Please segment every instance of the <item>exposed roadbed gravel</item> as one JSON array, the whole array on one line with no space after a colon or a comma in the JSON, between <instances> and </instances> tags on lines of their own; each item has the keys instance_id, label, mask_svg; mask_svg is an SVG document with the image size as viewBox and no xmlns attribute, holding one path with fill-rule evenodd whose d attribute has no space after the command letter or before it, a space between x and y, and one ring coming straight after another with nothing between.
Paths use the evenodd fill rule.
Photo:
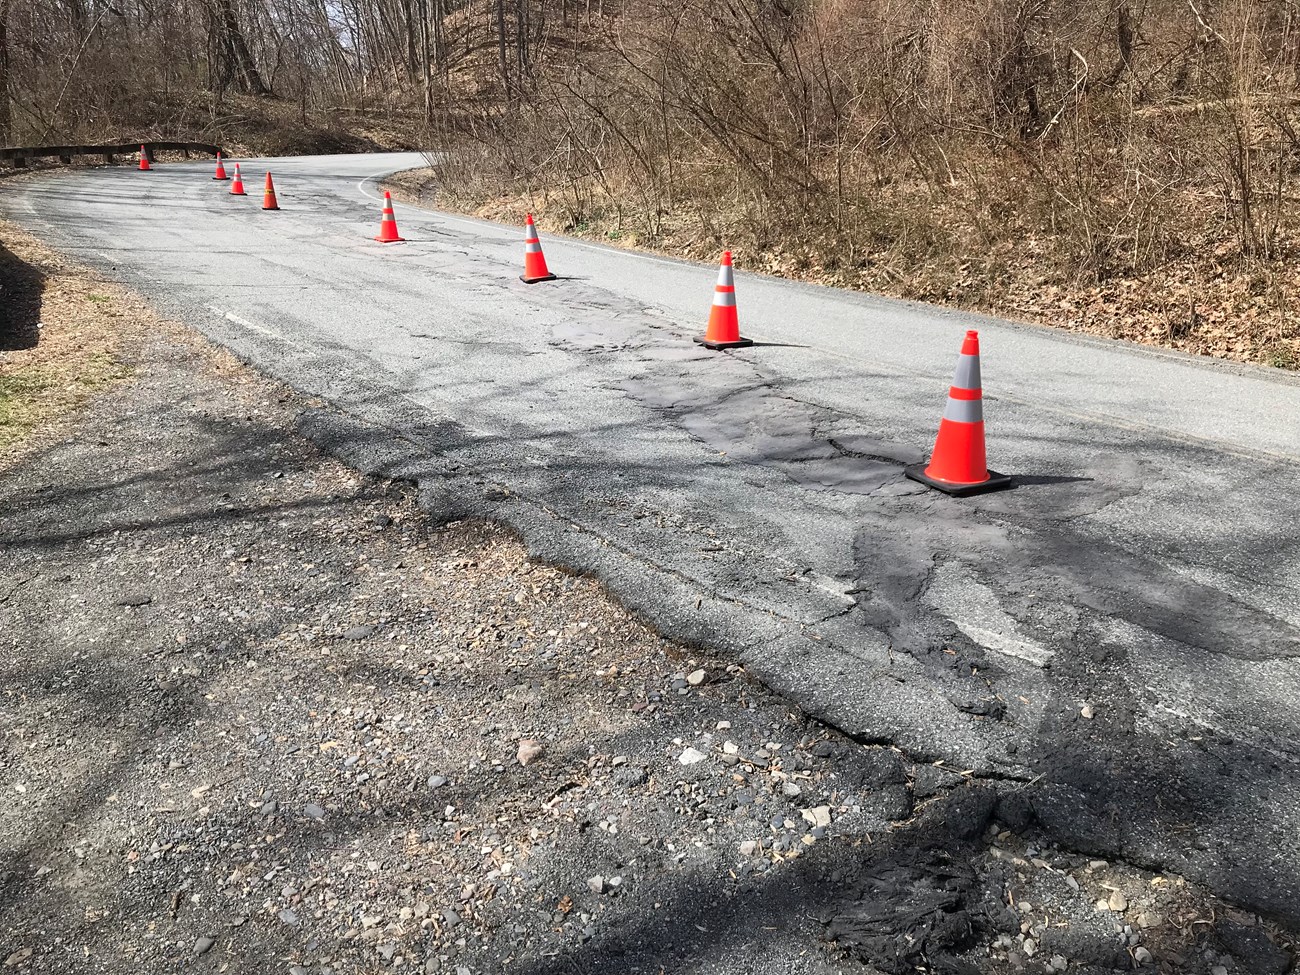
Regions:
<instances>
[{"instance_id":1,"label":"exposed roadbed gravel","mask_svg":"<svg viewBox=\"0 0 1300 975\"><path fill-rule=\"evenodd\" d=\"M489 973L737 972L759 973L1148 971L1248 975L1290 971L1291 936L1175 877L1057 849L1038 835L1013 783L997 791L958 768L915 762L897 748L853 742L812 720L725 659L665 641L611 600L595 583L535 562L509 531L482 521L435 522L409 484L363 476L327 456L302 435L328 407L254 374L181 328L152 322L127 348L135 380L96 399L78 430L0 476L0 965L12 972Z\"/></svg>"}]
</instances>

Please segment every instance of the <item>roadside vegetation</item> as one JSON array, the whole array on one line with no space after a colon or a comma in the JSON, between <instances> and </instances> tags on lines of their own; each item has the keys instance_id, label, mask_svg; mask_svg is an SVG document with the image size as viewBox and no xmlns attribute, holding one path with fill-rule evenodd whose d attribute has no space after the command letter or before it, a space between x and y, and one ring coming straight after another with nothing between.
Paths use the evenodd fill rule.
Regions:
<instances>
[{"instance_id":1,"label":"roadside vegetation","mask_svg":"<svg viewBox=\"0 0 1300 975\"><path fill-rule=\"evenodd\" d=\"M138 337L138 324L148 313L141 300L81 269L68 265L59 256L7 222L0 221L0 469L7 467L32 448L55 439L90 395L131 375L121 356L128 343Z\"/></svg>"},{"instance_id":2,"label":"roadside vegetation","mask_svg":"<svg viewBox=\"0 0 1300 975\"><path fill-rule=\"evenodd\" d=\"M0 135L10 144L155 136L209 138L236 152L281 153L426 146L433 167L411 188L427 202L516 221L531 208L545 228L712 261L725 246L749 269L975 309L1197 353L1293 368L1300 366L1296 173L1300 139L1297 10L1273 0L963 0L947 3L886 0L640 0L181 0L177 3L0 0Z\"/></svg>"},{"instance_id":3,"label":"roadside vegetation","mask_svg":"<svg viewBox=\"0 0 1300 975\"><path fill-rule=\"evenodd\" d=\"M501 99L458 118L437 143L456 147L432 157L431 198L440 204L516 220L529 207L551 228L712 261L727 246L748 269L1010 315L1101 335L1290 368L1300 365L1297 256L1297 10L1256 0L1103 0L965 0L948 4L859 0L647 0L602 18L548 16L548 32L501 74Z\"/></svg>"}]
</instances>

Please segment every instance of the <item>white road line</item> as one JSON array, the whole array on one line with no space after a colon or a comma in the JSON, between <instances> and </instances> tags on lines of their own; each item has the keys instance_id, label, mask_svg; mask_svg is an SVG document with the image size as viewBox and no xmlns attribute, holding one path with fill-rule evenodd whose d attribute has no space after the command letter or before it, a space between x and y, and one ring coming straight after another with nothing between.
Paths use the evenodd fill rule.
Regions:
<instances>
[{"instance_id":1,"label":"white road line","mask_svg":"<svg viewBox=\"0 0 1300 975\"><path fill-rule=\"evenodd\" d=\"M203 306L215 314L241 327L285 343L297 349L306 350L305 346L293 339L267 326L246 319L211 304Z\"/></svg>"}]
</instances>

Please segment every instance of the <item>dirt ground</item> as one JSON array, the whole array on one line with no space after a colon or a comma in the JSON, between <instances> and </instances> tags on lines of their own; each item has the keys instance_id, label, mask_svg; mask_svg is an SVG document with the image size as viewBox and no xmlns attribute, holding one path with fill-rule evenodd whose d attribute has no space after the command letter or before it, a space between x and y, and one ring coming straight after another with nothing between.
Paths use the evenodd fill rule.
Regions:
<instances>
[{"instance_id":1,"label":"dirt ground","mask_svg":"<svg viewBox=\"0 0 1300 975\"><path fill-rule=\"evenodd\" d=\"M159 321L133 296L55 258L5 227L4 295L19 294L42 323L35 337L3 346L0 381L26 370L59 370L48 391L13 393L0 432L11 440L0 478L0 967L11 972L483 973L734 973L740 963L755 973L1153 972L1252 975L1290 971L1292 936L1176 877L1045 846L1013 798L998 801L955 768L917 763L897 750L858 744L812 721L722 658L665 642L588 581L531 560L521 542L496 525L435 522L419 508L416 486L369 478L324 455L296 431L303 416L328 408L255 374L180 325Z\"/></svg>"}]
</instances>

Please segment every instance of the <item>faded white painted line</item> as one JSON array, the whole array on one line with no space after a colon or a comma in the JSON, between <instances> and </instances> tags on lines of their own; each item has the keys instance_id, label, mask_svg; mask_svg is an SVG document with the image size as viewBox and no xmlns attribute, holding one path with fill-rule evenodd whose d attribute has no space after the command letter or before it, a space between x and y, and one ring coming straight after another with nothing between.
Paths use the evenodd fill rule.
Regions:
<instances>
[{"instance_id":1,"label":"faded white painted line","mask_svg":"<svg viewBox=\"0 0 1300 975\"><path fill-rule=\"evenodd\" d=\"M1054 655L1053 651L1031 642L1013 637L959 620L953 620L958 628L972 640L988 649L1016 658L1039 668L1045 667L1051 660Z\"/></svg>"},{"instance_id":2,"label":"faded white painted line","mask_svg":"<svg viewBox=\"0 0 1300 975\"><path fill-rule=\"evenodd\" d=\"M305 346L284 334L270 327L246 319L211 304L203 306L208 310L234 324L253 332L258 333L289 345L295 348L305 350Z\"/></svg>"}]
</instances>

